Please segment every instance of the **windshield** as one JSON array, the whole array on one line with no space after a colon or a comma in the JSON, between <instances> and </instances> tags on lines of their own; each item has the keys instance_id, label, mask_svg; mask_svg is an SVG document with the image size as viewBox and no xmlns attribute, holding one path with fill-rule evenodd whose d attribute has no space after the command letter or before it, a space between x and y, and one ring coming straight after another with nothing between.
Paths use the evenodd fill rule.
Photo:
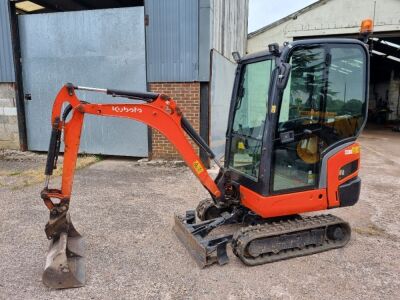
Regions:
<instances>
[{"instance_id":1,"label":"windshield","mask_svg":"<svg viewBox=\"0 0 400 300\"><path fill-rule=\"evenodd\" d=\"M330 130L325 130L325 137L327 145L333 144L341 139L357 135L364 121L365 110L364 85L365 76L363 67L365 62L364 54L359 46L340 46L333 46L328 49L318 47L295 50L290 60L292 70L288 85L284 92L279 119L278 131L285 131L291 129L299 129L306 124L312 129L323 126ZM315 123L317 126L310 125Z\"/></svg>"},{"instance_id":2,"label":"windshield","mask_svg":"<svg viewBox=\"0 0 400 300\"><path fill-rule=\"evenodd\" d=\"M262 138L264 130L268 104L268 92L270 83L273 61L269 60L265 60L244 65L242 69L241 78L238 89L231 135L230 166L231 167L246 175L256 179L258 178L258 172L261 154Z\"/></svg>"}]
</instances>

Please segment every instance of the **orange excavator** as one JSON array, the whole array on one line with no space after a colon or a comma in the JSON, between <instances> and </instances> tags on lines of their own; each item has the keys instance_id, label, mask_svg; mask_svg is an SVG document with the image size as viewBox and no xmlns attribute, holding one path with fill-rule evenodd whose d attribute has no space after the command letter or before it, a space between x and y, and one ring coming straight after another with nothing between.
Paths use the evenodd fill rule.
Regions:
<instances>
[{"instance_id":1,"label":"orange excavator","mask_svg":"<svg viewBox=\"0 0 400 300\"><path fill-rule=\"evenodd\" d=\"M170 96L154 93L92 88L66 84L56 96L52 113L52 131L46 168L47 180L41 196L50 213L50 218L45 228L46 235L51 242L42 281L51 288L65 288L83 286L85 281L83 238L73 226L69 213L71 193L83 122L86 114L111 117L127 118L145 123L163 134L175 147L187 165L209 193L211 198L200 201L196 210L189 210L183 215L175 215L174 231L201 267L215 263L224 264L228 262L227 245L231 246L234 254L246 265L258 265L284 259L316 253L345 246L350 238L351 230L348 223L330 214L302 216L298 214L354 205L359 199L361 181L358 176L360 165L360 147L356 140L366 123L369 73L369 54L366 44L354 39L316 39L285 43L282 48L275 44L268 45L268 50L236 58L238 63L232 96L226 135L225 159L222 166L208 145L197 133L184 116L176 102ZM75 93L80 90L103 93L115 97L142 100L142 103L122 104L95 104L80 100ZM56 165L62 139L64 143L64 156L61 189L49 188L49 180ZM220 167L217 177L212 179L191 143L190 138ZM241 224L241 228L236 232L214 236L210 233L216 228L232 223Z\"/></svg>"}]
</instances>

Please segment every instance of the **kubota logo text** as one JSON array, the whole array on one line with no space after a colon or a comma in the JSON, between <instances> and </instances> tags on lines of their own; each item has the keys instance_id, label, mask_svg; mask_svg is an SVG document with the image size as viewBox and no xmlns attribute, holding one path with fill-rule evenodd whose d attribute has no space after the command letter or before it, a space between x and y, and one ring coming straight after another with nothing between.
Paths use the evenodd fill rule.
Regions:
<instances>
[{"instance_id":1,"label":"kubota logo text","mask_svg":"<svg viewBox=\"0 0 400 300\"><path fill-rule=\"evenodd\" d=\"M129 113L141 113L144 111L140 108L134 107L127 107L123 106L123 107L116 106L112 106L112 111L114 111L118 113L128 112Z\"/></svg>"}]
</instances>

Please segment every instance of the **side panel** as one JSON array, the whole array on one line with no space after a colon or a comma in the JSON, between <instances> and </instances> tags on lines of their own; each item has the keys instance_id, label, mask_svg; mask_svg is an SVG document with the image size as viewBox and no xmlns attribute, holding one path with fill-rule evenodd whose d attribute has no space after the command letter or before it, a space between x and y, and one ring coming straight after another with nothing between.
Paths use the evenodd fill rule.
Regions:
<instances>
[{"instance_id":1,"label":"side panel","mask_svg":"<svg viewBox=\"0 0 400 300\"><path fill-rule=\"evenodd\" d=\"M306 212L323 210L327 209L327 200L326 189L310 190L301 192L272 196L263 196L243 186L240 186L241 204L250 209L257 214L265 218L272 217L289 215Z\"/></svg>"},{"instance_id":2,"label":"side panel","mask_svg":"<svg viewBox=\"0 0 400 300\"><path fill-rule=\"evenodd\" d=\"M328 160L327 172L328 176L328 184L327 188L328 196L328 204L329 208L337 207L340 206L340 202L338 190L340 185L353 178L357 177L359 172L360 162L360 145L357 143L353 143L353 144L345 148L334 155ZM341 169L346 165L356 160L358 165L354 172L345 177L341 178Z\"/></svg>"},{"instance_id":3,"label":"side panel","mask_svg":"<svg viewBox=\"0 0 400 300\"><path fill-rule=\"evenodd\" d=\"M327 167L328 177L327 181L328 185L326 189L324 188L272 196L263 196L243 186L240 186L241 204L250 209L254 212L263 217L270 217L281 216L306 212L323 210L340 206L339 191L339 186L344 186L353 179L357 178L359 172L360 162L360 145L357 143L353 143L329 158ZM347 174L342 171L345 166L351 164L353 161L355 165L354 170ZM353 205L359 199L352 199L352 204L345 203L341 206Z\"/></svg>"},{"instance_id":4,"label":"side panel","mask_svg":"<svg viewBox=\"0 0 400 300\"><path fill-rule=\"evenodd\" d=\"M323 154L323 156L321 164L321 174L322 174L319 179L319 188L326 188L328 183L327 184L328 178L327 168L328 164L328 160L338 152L350 146L355 142L353 141L352 141L339 146Z\"/></svg>"}]
</instances>

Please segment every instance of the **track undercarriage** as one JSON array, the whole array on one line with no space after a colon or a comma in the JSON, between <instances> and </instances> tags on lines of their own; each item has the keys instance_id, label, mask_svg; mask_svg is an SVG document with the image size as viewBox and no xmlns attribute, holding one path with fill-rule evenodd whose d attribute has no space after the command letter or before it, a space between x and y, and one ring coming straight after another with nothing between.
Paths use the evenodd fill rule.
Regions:
<instances>
[{"instance_id":1,"label":"track undercarriage","mask_svg":"<svg viewBox=\"0 0 400 300\"><path fill-rule=\"evenodd\" d=\"M338 217L329 214L303 217L298 215L281 218L265 219L259 217L242 207L237 207L230 212L222 211L217 217L218 207L213 207L210 201L201 201L196 212L201 221L196 223L195 211L187 211L185 216L175 215L174 231L201 268L215 263L226 264L229 260L227 253L227 245L231 244L233 253L246 265L254 266L286 259L313 254L345 246L350 239L351 231L349 224ZM207 235L216 227L237 223L243 226L235 232L211 237Z\"/></svg>"}]
</instances>

